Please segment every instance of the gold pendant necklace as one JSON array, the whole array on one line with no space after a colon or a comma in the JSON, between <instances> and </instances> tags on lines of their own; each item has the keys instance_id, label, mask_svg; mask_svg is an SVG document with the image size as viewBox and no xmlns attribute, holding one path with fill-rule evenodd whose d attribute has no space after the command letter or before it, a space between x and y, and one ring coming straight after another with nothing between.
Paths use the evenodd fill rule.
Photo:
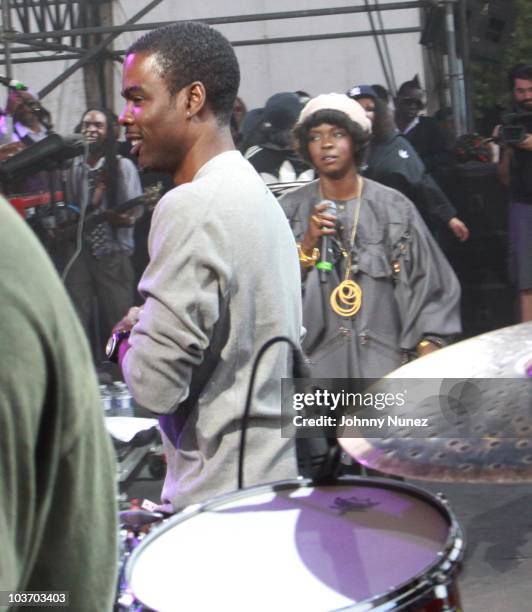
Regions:
<instances>
[{"instance_id":1,"label":"gold pendant necklace","mask_svg":"<svg viewBox=\"0 0 532 612\"><path fill-rule=\"evenodd\" d=\"M333 311L340 316L345 317L350 317L356 315L360 309L362 302L362 291L359 284L350 279L346 278L331 292L330 299L330 304Z\"/></svg>"},{"instance_id":2,"label":"gold pendant necklace","mask_svg":"<svg viewBox=\"0 0 532 612\"><path fill-rule=\"evenodd\" d=\"M351 317L357 314L361 307L362 301L362 291L360 285L351 279L352 250L354 247L355 239L359 218L361 204L362 182L362 177L359 177L359 188L355 205L353 228L351 239L348 250L343 249L343 254L346 258L346 268L344 280L331 292L330 299L330 305L333 311L338 315L346 318ZM320 194L322 195L320 185Z\"/></svg>"}]
</instances>

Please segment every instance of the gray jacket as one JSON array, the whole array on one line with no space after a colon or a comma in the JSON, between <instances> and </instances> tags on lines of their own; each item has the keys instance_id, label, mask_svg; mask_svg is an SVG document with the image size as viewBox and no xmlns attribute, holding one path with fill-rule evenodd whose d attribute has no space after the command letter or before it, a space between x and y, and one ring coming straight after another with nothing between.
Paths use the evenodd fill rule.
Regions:
<instances>
[{"instance_id":1,"label":"gray jacket","mask_svg":"<svg viewBox=\"0 0 532 612\"><path fill-rule=\"evenodd\" d=\"M307 333L303 346L308 356L313 376L327 378L361 377L366 378L380 377L400 366L405 360L406 352L413 349L424 335L431 334L443 337L461 332L459 305L460 289L456 276L412 203L399 192L368 179L364 179L358 227L352 253L352 277L362 288L362 305L358 313L351 318L344 318L334 313L329 304L329 295L344 277L344 259L340 249L349 245L353 224L355 200L337 202L337 232L332 249L336 265L325 284L320 284L317 269L312 269L307 275L303 289L303 320ZM303 239L313 206L320 201L319 179L283 196L280 202L287 215L297 242Z\"/></svg>"}]
</instances>

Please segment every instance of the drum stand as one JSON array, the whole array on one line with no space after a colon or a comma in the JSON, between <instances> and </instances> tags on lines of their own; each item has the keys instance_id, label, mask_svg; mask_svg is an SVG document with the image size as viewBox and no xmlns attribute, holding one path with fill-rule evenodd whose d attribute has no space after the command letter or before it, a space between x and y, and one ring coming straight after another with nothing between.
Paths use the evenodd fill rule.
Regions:
<instances>
[{"instance_id":1,"label":"drum stand","mask_svg":"<svg viewBox=\"0 0 532 612\"><path fill-rule=\"evenodd\" d=\"M165 467L162 450L162 443L157 423L151 414L139 408L135 403L125 383L120 381L114 381L113 383L100 385L100 392L101 402L105 417L107 430L111 436L115 450L117 462L117 476L120 493L123 494L133 478L146 466L154 480L164 477Z\"/></svg>"},{"instance_id":2,"label":"drum stand","mask_svg":"<svg viewBox=\"0 0 532 612\"><path fill-rule=\"evenodd\" d=\"M143 609L134 596L127 582L125 572L127 563L131 555L135 549L142 541L149 531L151 524L160 522L163 518L162 514L154 512L147 512L139 509L137 510L124 511L119 513L119 521L120 525L119 540L120 553L119 558L119 571L117 585L117 593L114 608L114 612L135 612Z\"/></svg>"},{"instance_id":3,"label":"drum stand","mask_svg":"<svg viewBox=\"0 0 532 612\"><path fill-rule=\"evenodd\" d=\"M147 465L149 471L153 478L159 479L164 475L165 467L162 457L160 437L156 426L149 429L142 431L135 435L131 441L126 443L113 439L118 465L118 481L121 493L128 486L133 478Z\"/></svg>"}]
</instances>

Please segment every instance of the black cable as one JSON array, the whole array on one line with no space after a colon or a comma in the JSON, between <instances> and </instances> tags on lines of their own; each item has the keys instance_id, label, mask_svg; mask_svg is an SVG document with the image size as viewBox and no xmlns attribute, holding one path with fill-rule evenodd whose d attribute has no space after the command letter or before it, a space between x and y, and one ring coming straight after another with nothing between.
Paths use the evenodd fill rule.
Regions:
<instances>
[{"instance_id":1,"label":"black cable","mask_svg":"<svg viewBox=\"0 0 532 612\"><path fill-rule=\"evenodd\" d=\"M255 380L259 364L262 357L271 346L279 342L285 342L289 344L293 350L294 366L294 374L298 363L298 359L300 356L300 349L291 339L285 336L276 336L267 341L260 349L256 357L254 362L250 379L246 401L242 418L241 432L238 462L238 490L243 489L243 477L246 435L247 430Z\"/></svg>"},{"instance_id":2,"label":"black cable","mask_svg":"<svg viewBox=\"0 0 532 612\"><path fill-rule=\"evenodd\" d=\"M76 250L66 264L62 272L61 277L62 282L65 283L68 275L72 267L82 250L83 244L83 231L86 213L89 203L90 191L88 181L89 172L87 167L89 150L89 143L86 139L84 142L81 179L82 189L78 223L76 229ZM66 199L69 194L65 194Z\"/></svg>"}]
</instances>

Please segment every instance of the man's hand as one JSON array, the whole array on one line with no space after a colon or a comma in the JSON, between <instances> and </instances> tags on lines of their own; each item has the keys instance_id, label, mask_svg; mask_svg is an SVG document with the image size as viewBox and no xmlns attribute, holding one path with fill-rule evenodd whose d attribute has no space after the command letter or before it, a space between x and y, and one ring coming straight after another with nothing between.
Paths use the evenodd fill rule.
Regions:
<instances>
[{"instance_id":1,"label":"man's hand","mask_svg":"<svg viewBox=\"0 0 532 612\"><path fill-rule=\"evenodd\" d=\"M17 141L0 146L0 162L1 162L12 157L23 150L26 146L21 142Z\"/></svg>"},{"instance_id":2,"label":"man's hand","mask_svg":"<svg viewBox=\"0 0 532 612\"><path fill-rule=\"evenodd\" d=\"M460 242L464 242L468 239L470 234L469 230L465 224L461 220L456 217L454 217L449 220L448 225L449 228L455 236Z\"/></svg>"},{"instance_id":3,"label":"man's hand","mask_svg":"<svg viewBox=\"0 0 532 612\"><path fill-rule=\"evenodd\" d=\"M126 316L115 325L112 330L112 334L122 331L129 332L139 320L143 307L133 306L135 307L130 308ZM120 341L117 348L117 361L120 367L122 367L122 362L126 353L130 347L128 335Z\"/></svg>"},{"instance_id":4,"label":"man's hand","mask_svg":"<svg viewBox=\"0 0 532 612\"><path fill-rule=\"evenodd\" d=\"M522 141L515 145L518 148L523 149L528 151L532 151L532 134L526 134L526 136Z\"/></svg>"},{"instance_id":5,"label":"man's hand","mask_svg":"<svg viewBox=\"0 0 532 612\"><path fill-rule=\"evenodd\" d=\"M94 208L98 208L101 204L104 194L106 190L106 183L103 181L99 181L96 185L93 191L91 204Z\"/></svg>"},{"instance_id":6,"label":"man's hand","mask_svg":"<svg viewBox=\"0 0 532 612\"><path fill-rule=\"evenodd\" d=\"M136 220L135 216L131 214L125 213L119 214L112 210L106 210L105 213L106 220L114 227L129 227L133 226Z\"/></svg>"},{"instance_id":7,"label":"man's hand","mask_svg":"<svg viewBox=\"0 0 532 612\"><path fill-rule=\"evenodd\" d=\"M512 144L512 146L526 150L532 150L532 134L527 133L524 139L518 143ZM500 145L504 144L501 140L501 125L496 125L492 132L492 137L495 142Z\"/></svg>"}]
</instances>

